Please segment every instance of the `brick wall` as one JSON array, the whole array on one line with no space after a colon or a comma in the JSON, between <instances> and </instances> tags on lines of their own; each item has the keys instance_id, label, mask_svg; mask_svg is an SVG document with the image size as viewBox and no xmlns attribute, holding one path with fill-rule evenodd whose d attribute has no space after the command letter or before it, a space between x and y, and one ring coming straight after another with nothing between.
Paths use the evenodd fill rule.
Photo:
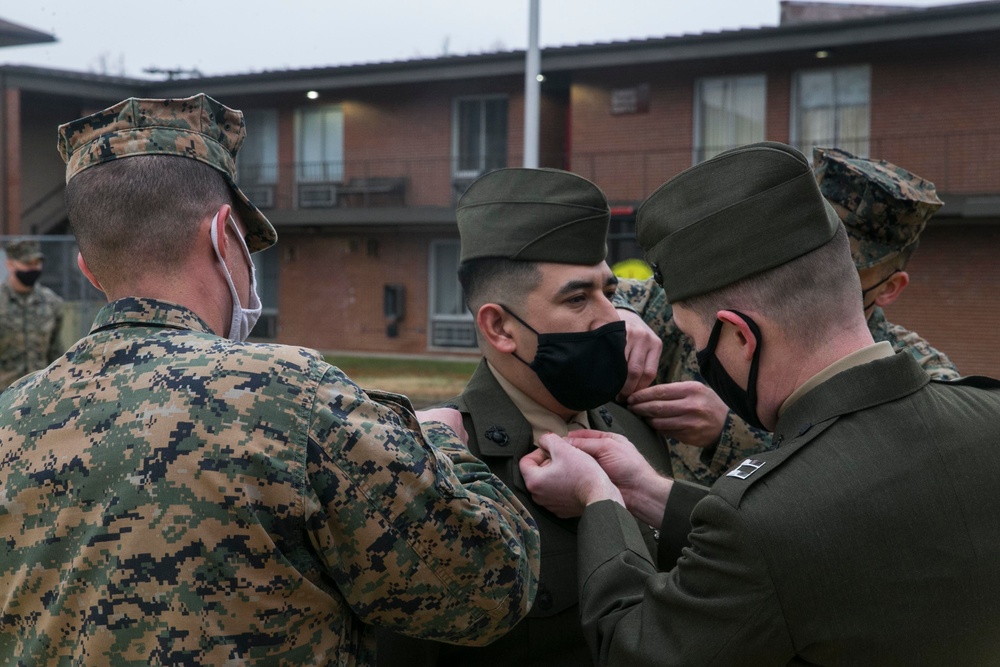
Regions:
<instances>
[{"instance_id":1,"label":"brick wall","mask_svg":"<svg viewBox=\"0 0 1000 667\"><path fill-rule=\"evenodd\" d=\"M934 346L948 355L964 375L983 374L1000 377L1000 274L997 257L1000 246L1000 220L990 225L955 225L933 221L921 236L921 243L908 266L911 282L897 301L886 310L887 319L918 333Z\"/></svg>"},{"instance_id":2,"label":"brick wall","mask_svg":"<svg viewBox=\"0 0 1000 667\"><path fill-rule=\"evenodd\" d=\"M279 342L306 346L323 350L344 350L417 354L426 353L427 297L429 242L435 238L449 238L445 234L385 232L361 233L300 234L283 232L280 247L279 318ZM387 337L382 298L383 284L406 284L406 313L395 338Z\"/></svg>"}]
</instances>

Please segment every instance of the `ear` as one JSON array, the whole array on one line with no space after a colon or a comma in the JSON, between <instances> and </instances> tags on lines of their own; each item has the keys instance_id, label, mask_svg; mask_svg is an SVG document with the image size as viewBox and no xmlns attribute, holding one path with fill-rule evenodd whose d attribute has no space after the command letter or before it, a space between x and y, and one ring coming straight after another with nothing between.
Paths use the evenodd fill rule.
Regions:
<instances>
[{"instance_id":1,"label":"ear","mask_svg":"<svg viewBox=\"0 0 1000 667\"><path fill-rule=\"evenodd\" d=\"M884 309L896 301L909 282L909 277L907 271L899 271L891 276L881 287L878 294L875 298L874 303Z\"/></svg>"},{"instance_id":2,"label":"ear","mask_svg":"<svg viewBox=\"0 0 1000 667\"><path fill-rule=\"evenodd\" d=\"M759 342L744 319L731 311L726 310L722 310L717 313L717 318L728 324L736 328L736 338L741 350L740 352L748 362L751 360Z\"/></svg>"},{"instance_id":3,"label":"ear","mask_svg":"<svg viewBox=\"0 0 1000 667\"><path fill-rule=\"evenodd\" d=\"M517 346L509 327L508 319L500 306L492 303L488 303L481 306L477 312L476 323L483 337L490 346L501 353L508 354L514 352Z\"/></svg>"},{"instance_id":4,"label":"ear","mask_svg":"<svg viewBox=\"0 0 1000 667\"><path fill-rule=\"evenodd\" d=\"M98 280L89 268L81 253L78 252L77 257L77 264L81 271L92 285L103 293L105 291Z\"/></svg>"},{"instance_id":5,"label":"ear","mask_svg":"<svg viewBox=\"0 0 1000 667\"><path fill-rule=\"evenodd\" d=\"M227 259L228 245L229 242L226 233L227 224L233 208L228 204L222 204L214 218L215 229L218 241L219 253L223 260Z\"/></svg>"}]
</instances>

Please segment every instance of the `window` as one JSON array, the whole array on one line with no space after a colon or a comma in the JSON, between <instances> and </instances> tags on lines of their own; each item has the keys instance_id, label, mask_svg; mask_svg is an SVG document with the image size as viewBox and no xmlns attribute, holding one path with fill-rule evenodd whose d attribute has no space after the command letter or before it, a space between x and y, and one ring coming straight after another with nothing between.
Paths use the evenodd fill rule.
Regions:
<instances>
[{"instance_id":1,"label":"window","mask_svg":"<svg viewBox=\"0 0 1000 667\"><path fill-rule=\"evenodd\" d=\"M344 159L343 142L343 109L338 105L298 109L296 116L296 154L297 166L296 175L298 182L315 183L340 182L343 178L343 163Z\"/></svg>"},{"instance_id":2,"label":"window","mask_svg":"<svg viewBox=\"0 0 1000 667\"><path fill-rule=\"evenodd\" d=\"M764 140L766 78L762 75L701 79L696 83L695 112L695 149L694 162L699 163L731 148Z\"/></svg>"},{"instance_id":3,"label":"window","mask_svg":"<svg viewBox=\"0 0 1000 667\"><path fill-rule=\"evenodd\" d=\"M505 167L507 159L507 97L487 97L485 98L460 98L455 101L453 123L453 144L454 176L458 179L473 179L488 171Z\"/></svg>"},{"instance_id":4,"label":"window","mask_svg":"<svg viewBox=\"0 0 1000 667\"><path fill-rule=\"evenodd\" d=\"M278 112L272 109L246 110L244 114L247 131L246 138L237 158L238 178L240 187L254 204L260 208L271 208L274 204L274 187L278 180Z\"/></svg>"},{"instance_id":5,"label":"window","mask_svg":"<svg viewBox=\"0 0 1000 667\"><path fill-rule=\"evenodd\" d=\"M861 156L867 155L869 150L870 118L870 69L867 65L832 69L801 71L796 74L793 89L793 133L797 147L810 157L815 146L837 147Z\"/></svg>"},{"instance_id":6,"label":"window","mask_svg":"<svg viewBox=\"0 0 1000 667\"><path fill-rule=\"evenodd\" d=\"M476 347L475 323L472 315L465 306L463 293L457 277L460 254L460 242L456 240L442 240L432 242L430 246L430 274L429 278L430 304L430 345L436 347Z\"/></svg>"}]
</instances>

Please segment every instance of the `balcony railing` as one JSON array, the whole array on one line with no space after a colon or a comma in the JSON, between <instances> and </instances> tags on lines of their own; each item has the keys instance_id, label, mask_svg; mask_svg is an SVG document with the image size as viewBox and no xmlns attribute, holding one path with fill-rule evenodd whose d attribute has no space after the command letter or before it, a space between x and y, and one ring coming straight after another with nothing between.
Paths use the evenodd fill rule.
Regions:
<instances>
[{"instance_id":1,"label":"balcony railing","mask_svg":"<svg viewBox=\"0 0 1000 667\"><path fill-rule=\"evenodd\" d=\"M465 172L459 178L450 157L376 160L348 160L341 163L269 165L240 165L239 182L251 201L264 209L453 206L476 177ZM867 139L868 156L886 159L934 182L939 192L966 195L1000 194L1000 134L999 130L874 137ZM664 182L692 165L699 154L690 145L676 149L604 152L575 151L567 155L541 157L542 165L570 169L600 186L612 202L640 202ZM852 147L865 144L852 139ZM830 145L834 142L816 141L821 145ZM515 155L513 165L520 163Z\"/></svg>"}]
</instances>

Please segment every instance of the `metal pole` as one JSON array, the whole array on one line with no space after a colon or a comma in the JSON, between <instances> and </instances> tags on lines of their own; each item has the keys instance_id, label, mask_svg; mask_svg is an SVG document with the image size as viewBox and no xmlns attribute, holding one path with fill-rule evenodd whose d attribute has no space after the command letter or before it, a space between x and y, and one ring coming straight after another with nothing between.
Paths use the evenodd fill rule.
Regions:
<instances>
[{"instance_id":1,"label":"metal pole","mask_svg":"<svg viewBox=\"0 0 1000 667\"><path fill-rule=\"evenodd\" d=\"M539 155L540 89L540 55L538 39L539 31L539 0L529 0L529 26L528 45L526 53L525 77L524 156L523 166L527 168L537 168Z\"/></svg>"}]
</instances>

